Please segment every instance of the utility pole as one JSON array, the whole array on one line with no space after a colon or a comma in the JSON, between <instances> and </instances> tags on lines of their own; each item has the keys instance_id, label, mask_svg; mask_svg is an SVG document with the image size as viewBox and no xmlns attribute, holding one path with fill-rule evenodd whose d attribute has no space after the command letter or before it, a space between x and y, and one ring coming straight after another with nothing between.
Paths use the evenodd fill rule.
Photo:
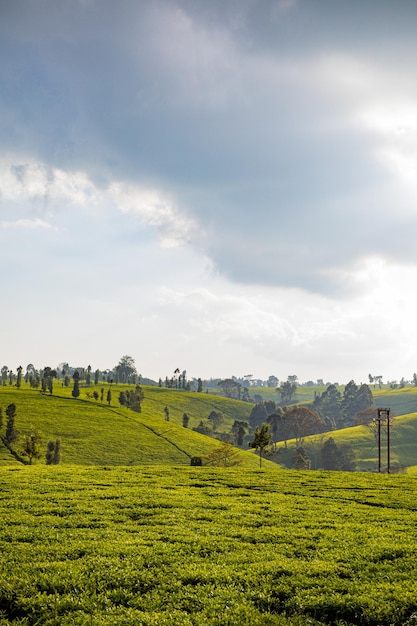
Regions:
<instances>
[{"instance_id":1,"label":"utility pole","mask_svg":"<svg viewBox=\"0 0 417 626\"><path fill-rule=\"evenodd\" d=\"M390 473L390 408L377 408L377 417L375 421L377 421L377 430L378 452L378 473L381 473L381 422L386 421L387 425L387 473Z\"/></svg>"}]
</instances>

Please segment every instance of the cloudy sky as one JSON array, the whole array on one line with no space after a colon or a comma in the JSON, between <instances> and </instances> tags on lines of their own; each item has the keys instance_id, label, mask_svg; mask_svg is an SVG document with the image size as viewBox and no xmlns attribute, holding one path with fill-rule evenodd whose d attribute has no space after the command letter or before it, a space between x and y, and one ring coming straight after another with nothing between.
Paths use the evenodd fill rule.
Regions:
<instances>
[{"instance_id":1,"label":"cloudy sky","mask_svg":"<svg viewBox=\"0 0 417 626\"><path fill-rule=\"evenodd\" d=\"M2 0L0 7L0 253L2 293L0 365L56 365L62 361L104 369L114 366L123 354L131 354L144 377L166 377L178 367L191 377L297 375L300 380L367 381L369 373L389 379L411 378L417 367L417 3L412 0L135 0Z\"/></svg>"}]
</instances>

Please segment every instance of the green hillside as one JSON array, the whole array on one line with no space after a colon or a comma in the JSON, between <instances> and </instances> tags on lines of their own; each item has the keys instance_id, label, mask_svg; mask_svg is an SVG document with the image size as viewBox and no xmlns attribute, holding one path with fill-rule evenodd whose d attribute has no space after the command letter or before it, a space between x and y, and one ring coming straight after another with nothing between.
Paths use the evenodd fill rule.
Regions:
<instances>
[{"instance_id":1,"label":"green hillside","mask_svg":"<svg viewBox=\"0 0 417 626\"><path fill-rule=\"evenodd\" d=\"M372 390L374 403L377 408L381 408L386 407L390 408L393 414L398 416L407 414L417 412L417 387L413 386L414 387L408 387L393 389Z\"/></svg>"},{"instance_id":2,"label":"green hillside","mask_svg":"<svg viewBox=\"0 0 417 626\"><path fill-rule=\"evenodd\" d=\"M205 394L162 389L157 387L143 387L145 395L141 414L119 406L117 399L120 391L128 389L127 385L111 385L112 398L110 407L105 400L110 385L101 385L97 387L81 388L80 399L71 398L71 390L55 383L54 394L50 396L24 386L20 389L8 386L0 387L0 406L3 410L3 423L2 436L5 432L5 407L14 402L17 410L16 426L22 435L28 434L33 427L42 433L45 450L48 440L61 439L61 462L65 464L106 465L127 465L158 464L179 465L189 464L191 457L207 455L220 444L217 440L192 431L193 427L206 420L212 409L223 413L224 421L220 428L220 434L229 432L235 419L247 420L252 406L246 403ZM0 450L0 464L18 463L2 444ZM246 450L241 453L246 465L254 467L258 465L258 460L253 453ZM100 394L102 386L104 390L104 401L96 400L91 396L95 390ZM185 412L189 417L189 428L182 427L182 417ZM165 420L164 407L169 409L169 421ZM44 463L44 457L39 462Z\"/></svg>"},{"instance_id":3,"label":"green hillside","mask_svg":"<svg viewBox=\"0 0 417 626\"><path fill-rule=\"evenodd\" d=\"M42 432L44 449L49 440L60 439L62 447L61 462L65 464L106 465L147 465L151 464L188 465L192 456L204 456L220 445L216 440L192 431L201 421L206 422L211 411L221 412L224 418L216 436L229 434L235 419L248 421L253 404L223 397L216 394L180 391L152 386L143 386L145 396L140 414L119 405L119 394L133 386L101 384L97 386L81 387L79 399L72 398L72 389L55 380L53 396L46 395L23 384L21 390L11 386L0 387L0 406L3 410L3 427L1 434L5 433L5 409L9 403L15 403L17 408L16 426L23 436L35 428ZM374 402L377 407L389 407L395 417L391 441L391 466L409 467L417 465L417 399L417 387L373 390ZM357 469L363 471L375 471L377 467L377 450L375 438L368 428L360 426L305 439L313 467L319 467L319 447L327 437L332 436L338 444L347 443L353 446L357 461ZM295 444L289 441L287 450L282 443L278 445L278 455L274 458L285 466L291 467ZM0 465L20 464L0 442ZM241 451L246 465L254 467L259 463L253 452L246 449ZM308 401L315 389L307 386L298 401ZM189 416L188 429L181 426L184 412ZM106 401L107 392L110 388L112 395L110 407ZM169 421L165 420L165 406L169 411ZM95 390L99 396L97 401L93 396ZM45 463L44 456L37 463Z\"/></svg>"},{"instance_id":4,"label":"green hillside","mask_svg":"<svg viewBox=\"0 0 417 626\"><path fill-rule=\"evenodd\" d=\"M319 449L325 440L331 436L337 444L347 444L351 445L355 453L358 471L376 471L378 464L378 454L376 437L367 426L357 426L343 429L305 438L304 445L315 468L319 459ZM391 468L406 470L409 466L412 473L412 466L417 466L417 412L394 418L391 426L390 449ZM278 461L289 468L292 464L292 459L295 449L295 441L288 441L286 449L284 444L278 444ZM386 435L382 431L381 442L381 469L385 472L387 460L387 446Z\"/></svg>"}]
</instances>

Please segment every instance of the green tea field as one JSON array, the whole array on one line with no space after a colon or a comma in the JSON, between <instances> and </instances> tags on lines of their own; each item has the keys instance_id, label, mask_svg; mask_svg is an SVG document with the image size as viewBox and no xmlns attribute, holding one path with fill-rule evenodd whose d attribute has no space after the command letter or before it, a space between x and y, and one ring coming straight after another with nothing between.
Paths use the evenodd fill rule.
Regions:
<instances>
[{"instance_id":1,"label":"green tea field","mask_svg":"<svg viewBox=\"0 0 417 626\"><path fill-rule=\"evenodd\" d=\"M417 624L417 483L413 477L333 472L298 472L275 469L266 470L175 467L50 467L40 466L0 467L0 562L0 626L58 625L225 626L283 626L322 625L411 626Z\"/></svg>"},{"instance_id":2,"label":"green tea field","mask_svg":"<svg viewBox=\"0 0 417 626\"><path fill-rule=\"evenodd\" d=\"M81 388L81 396L75 400L71 395L71 387L65 387L56 381L53 395L43 394L23 384L21 389L8 385L0 387L0 406L3 411L3 424L0 435L4 436L6 427L5 410L9 403L16 404L16 426L20 433L20 440L34 428L42 433L44 451L48 441L61 439L61 464L96 465L189 465L192 457L209 455L220 444L217 440L192 430L202 422L207 424L210 413L216 411L222 415L222 422L213 436L227 436L235 420L248 420L253 404L212 394L181 391L156 387L145 387L141 414L119 405L118 395L127 389L128 385L102 385ZM417 387L400 389L385 389L373 391L375 406L388 406L395 417L391 431L391 467L404 471L417 465L417 413L408 410L417 408ZM305 446L311 459L313 468L320 467L316 462L318 448L329 435L339 444L347 443L354 448L357 471L377 471L377 446L374 434L364 425L306 438ZM291 467L296 443L289 440L287 447L280 442L275 460L284 466ZM243 466L255 468L259 463L253 452L247 449L248 435L240 454ZM19 464L0 441L0 465ZM188 428L184 428L182 422L185 413L189 418ZM45 451L35 463L45 464ZM110 404L105 399L110 388L112 393ZM165 409L169 410L169 422L165 418ZM299 388L305 391L311 393L312 387ZM100 396L94 400L94 391ZM14 446L19 451L19 441ZM386 457L382 465L386 468Z\"/></svg>"},{"instance_id":3,"label":"green tea field","mask_svg":"<svg viewBox=\"0 0 417 626\"><path fill-rule=\"evenodd\" d=\"M80 399L71 398L71 389L57 384L52 396L24 386L20 389L0 385L0 406L4 411L11 402L16 405L16 427L22 436L29 434L33 427L42 434L44 450L49 440L61 440L61 464L97 465L102 464L120 465L167 464L189 464L193 456L206 455L219 445L219 441L194 431L193 427L206 420L212 410L222 413L223 421L218 433L229 432L235 419L247 420L252 407L249 403L203 394L161 389L157 387L144 387L145 396L141 413L122 407L117 400L119 393L126 390L127 385L111 386L112 398L109 405L105 399L110 385L105 385L104 401L94 400L91 396L96 389L100 393L101 387L82 388ZM241 452L243 465L255 467L260 463L254 454L246 450ZM16 463L12 455L0 443L0 465ZM185 412L189 418L189 428L184 428L181 422ZM4 418L0 435L5 435L6 421ZM169 409L169 422L165 418L164 407ZM43 454L38 463L46 462ZM19 450L19 441L14 447Z\"/></svg>"}]
</instances>

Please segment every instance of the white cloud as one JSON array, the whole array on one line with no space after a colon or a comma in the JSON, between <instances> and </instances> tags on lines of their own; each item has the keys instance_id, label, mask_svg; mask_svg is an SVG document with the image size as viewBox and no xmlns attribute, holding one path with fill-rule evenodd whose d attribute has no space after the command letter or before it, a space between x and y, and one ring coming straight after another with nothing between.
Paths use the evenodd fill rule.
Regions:
<instances>
[{"instance_id":1,"label":"white cloud","mask_svg":"<svg viewBox=\"0 0 417 626\"><path fill-rule=\"evenodd\" d=\"M47 230L58 230L54 226L47 222L38 218L34 219L20 219L13 221L0 221L0 229L8 229L13 228L34 230L38 229Z\"/></svg>"},{"instance_id":2,"label":"white cloud","mask_svg":"<svg viewBox=\"0 0 417 626\"><path fill-rule=\"evenodd\" d=\"M155 189L145 189L135 185L113 182L103 194L104 198L111 201L118 209L125 213L132 213L148 224L157 228L162 245L169 247L191 243L195 229L195 225L192 220L176 208L174 200L166 194Z\"/></svg>"},{"instance_id":3,"label":"white cloud","mask_svg":"<svg viewBox=\"0 0 417 626\"><path fill-rule=\"evenodd\" d=\"M85 208L97 202L97 190L84 172L73 172L51 167L44 163L37 161L22 160L11 155L3 155L0 165L0 199L6 210L10 203L20 203L31 209L38 209L47 213L52 212L56 209L57 204L66 203L76 204Z\"/></svg>"},{"instance_id":4,"label":"white cloud","mask_svg":"<svg viewBox=\"0 0 417 626\"><path fill-rule=\"evenodd\" d=\"M416 67L413 55L403 53L415 48L414 8L380 1L397 26L362 4L311 3L303 0L206 2L122 0L105 6L92 0L75 3L44 1L41 6L10 3L0 24L3 55L0 59L0 132L0 219L2 262L12 269L3 279L31 294L33 314L42 324L47 310L53 310L62 352L89 344L99 355L108 350L149 355L149 374L160 375L158 364L179 359L197 375L238 373L239 366L258 375L298 373L300 378L331 377L337 364L338 378L362 377L362 370L410 368L416 336L413 321L416 304L410 285L415 284L417 259L415 202L417 163ZM66 339L61 333L82 310L99 320L100 338L92 338L89 325Z\"/></svg>"},{"instance_id":5,"label":"white cloud","mask_svg":"<svg viewBox=\"0 0 417 626\"><path fill-rule=\"evenodd\" d=\"M159 234L161 244L168 247L188 244L196 235L194 222L177 208L172 197L164 192L119 181L114 181L104 188L97 187L85 172L75 171L66 171L56 168L50 168L46 164L34 161L21 163L18 159L12 157L4 158L1 163L0 186L0 211L5 214L18 210L28 213L41 209L43 213L53 218L56 213L60 214L68 207L75 206L84 211L97 211L100 216L104 208L110 208L125 214L133 214L145 224L155 228ZM47 228L52 226L40 218L32 219L22 219L1 222L1 227Z\"/></svg>"}]
</instances>

